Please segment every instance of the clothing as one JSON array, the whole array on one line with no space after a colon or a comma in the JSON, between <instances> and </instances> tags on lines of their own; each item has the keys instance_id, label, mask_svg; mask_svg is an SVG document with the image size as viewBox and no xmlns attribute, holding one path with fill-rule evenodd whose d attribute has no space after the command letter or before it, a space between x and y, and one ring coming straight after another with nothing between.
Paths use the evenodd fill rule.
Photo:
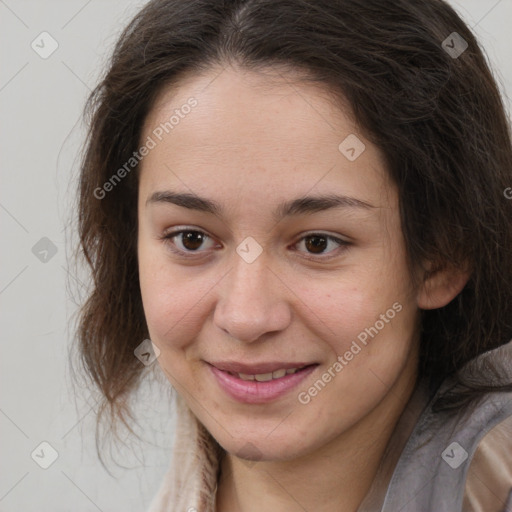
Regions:
<instances>
[{"instance_id":1,"label":"clothing","mask_svg":"<svg viewBox=\"0 0 512 512\"><path fill-rule=\"evenodd\" d=\"M467 409L436 412L432 412L432 406L439 394L452 385L452 379L446 379L435 393L429 393L424 382L419 382L398 422L388 444L372 486L357 512L512 512L512 392L496 392L484 394L477 402L474 410L470 414ZM146 512L215 512L216 492L222 449L194 416L182 398L177 395L177 425L172 463L157 494ZM483 357L498 357L512 363L512 342L498 350L487 353Z\"/></svg>"}]
</instances>

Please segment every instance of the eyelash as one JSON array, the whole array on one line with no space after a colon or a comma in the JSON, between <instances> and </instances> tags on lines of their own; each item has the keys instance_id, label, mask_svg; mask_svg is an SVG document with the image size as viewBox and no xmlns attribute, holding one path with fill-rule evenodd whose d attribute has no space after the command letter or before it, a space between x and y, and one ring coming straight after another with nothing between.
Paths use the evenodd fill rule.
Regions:
<instances>
[{"instance_id":1,"label":"eyelash","mask_svg":"<svg viewBox=\"0 0 512 512\"><path fill-rule=\"evenodd\" d=\"M203 231L195 229L182 229L174 231L165 234L159 238L166 244L171 251L181 256L189 258L197 257L196 254L205 251L184 251L180 249L177 249L172 239L183 233L198 233L211 240L211 237ZM305 235L296 242L295 241L294 246L299 244L302 241L307 238L318 236L324 238L328 241L332 241L341 245L338 251L335 250L330 252L339 252L347 249L350 243L337 237L319 232L313 232ZM308 259L318 261L326 261L339 255L337 254L329 256L310 256L305 258Z\"/></svg>"}]
</instances>

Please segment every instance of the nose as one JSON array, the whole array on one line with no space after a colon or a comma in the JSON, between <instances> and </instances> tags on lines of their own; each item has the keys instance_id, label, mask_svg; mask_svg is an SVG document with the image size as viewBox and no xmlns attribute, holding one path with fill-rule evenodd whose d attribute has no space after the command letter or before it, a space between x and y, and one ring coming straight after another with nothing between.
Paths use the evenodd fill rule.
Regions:
<instances>
[{"instance_id":1,"label":"nose","mask_svg":"<svg viewBox=\"0 0 512 512\"><path fill-rule=\"evenodd\" d=\"M262 255L250 264L236 255L234 259L234 266L231 270L219 284L219 295L214 314L214 324L237 340L247 343L256 341L266 334L283 330L289 325L292 317L288 298L292 292L269 266L266 259Z\"/></svg>"}]
</instances>

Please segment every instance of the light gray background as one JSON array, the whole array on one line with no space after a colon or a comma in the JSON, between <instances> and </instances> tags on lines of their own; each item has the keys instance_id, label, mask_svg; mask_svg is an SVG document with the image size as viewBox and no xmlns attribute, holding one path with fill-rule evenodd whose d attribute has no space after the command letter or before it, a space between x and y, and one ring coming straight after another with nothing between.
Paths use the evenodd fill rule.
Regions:
<instances>
[{"instance_id":1,"label":"light gray background","mask_svg":"<svg viewBox=\"0 0 512 512\"><path fill-rule=\"evenodd\" d=\"M114 452L117 462L129 468L125 469L106 460L113 477L107 473L96 457L94 441L95 400L88 390L73 388L68 361L68 351L73 333L72 316L83 294L84 275L70 264L69 257L72 239L72 208L78 157L84 133L80 117L85 98L96 83L120 31L145 1L97 0L0 0L0 67L1 163L0 215L2 239L2 263L0 267L1 349L0 387L0 512L29 512L92 511L115 512L144 511L158 488L169 463L174 424L167 396L156 387L144 386L141 391L139 412L145 441L139 442L128 438L128 446ZM476 32L488 55L501 87L509 113L512 94L512 70L511 45L512 0L452 0L452 4ZM43 60L30 45L44 30L50 33L60 46L49 58ZM41 469L30 455L44 440L58 452L58 457L48 469ZM58 252L44 263L31 250L44 236L51 240ZM68 291L68 281L74 288Z\"/></svg>"}]
</instances>

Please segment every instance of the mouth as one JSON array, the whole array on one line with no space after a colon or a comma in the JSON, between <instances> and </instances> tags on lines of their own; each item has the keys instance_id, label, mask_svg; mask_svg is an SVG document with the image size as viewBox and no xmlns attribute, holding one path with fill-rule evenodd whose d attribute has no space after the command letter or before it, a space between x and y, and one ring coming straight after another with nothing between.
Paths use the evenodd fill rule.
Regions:
<instances>
[{"instance_id":1,"label":"mouth","mask_svg":"<svg viewBox=\"0 0 512 512\"><path fill-rule=\"evenodd\" d=\"M240 402L254 404L265 403L279 398L288 393L315 370L319 363L280 363L269 363L250 366L236 363L207 363L220 388L228 395Z\"/></svg>"}]
</instances>

